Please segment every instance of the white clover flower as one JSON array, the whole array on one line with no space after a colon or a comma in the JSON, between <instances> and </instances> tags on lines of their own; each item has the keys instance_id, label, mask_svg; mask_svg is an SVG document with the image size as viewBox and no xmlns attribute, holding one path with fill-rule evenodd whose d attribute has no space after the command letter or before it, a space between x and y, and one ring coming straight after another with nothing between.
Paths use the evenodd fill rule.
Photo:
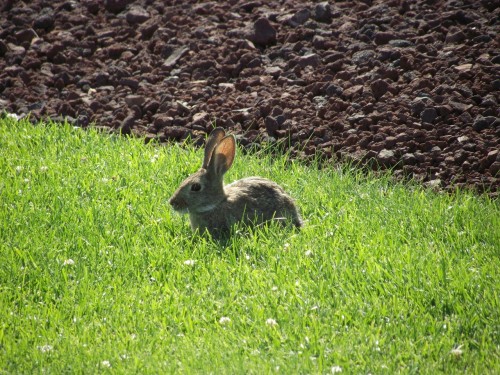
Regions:
<instances>
[{"instance_id":1,"label":"white clover flower","mask_svg":"<svg viewBox=\"0 0 500 375\"><path fill-rule=\"evenodd\" d=\"M331 371L333 374L342 372L342 368L339 366L336 365L332 367L331 370Z\"/></svg>"},{"instance_id":2,"label":"white clover flower","mask_svg":"<svg viewBox=\"0 0 500 375\"><path fill-rule=\"evenodd\" d=\"M6 113L6 115L7 117L12 119L16 121L18 121L20 118L21 120L21 116L17 114L13 113Z\"/></svg>"},{"instance_id":3,"label":"white clover flower","mask_svg":"<svg viewBox=\"0 0 500 375\"><path fill-rule=\"evenodd\" d=\"M41 172L46 172L48 169L48 167L46 166L41 166L40 169Z\"/></svg>"},{"instance_id":4,"label":"white clover flower","mask_svg":"<svg viewBox=\"0 0 500 375\"><path fill-rule=\"evenodd\" d=\"M107 360L105 360L101 362L101 366L107 368L111 368L111 363Z\"/></svg>"},{"instance_id":5,"label":"white clover flower","mask_svg":"<svg viewBox=\"0 0 500 375\"><path fill-rule=\"evenodd\" d=\"M15 169L16 172L19 173L24 169L23 166L16 166Z\"/></svg>"},{"instance_id":6,"label":"white clover flower","mask_svg":"<svg viewBox=\"0 0 500 375\"><path fill-rule=\"evenodd\" d=\"M63 265L66 266L70 266L75 264L75 261L71 259L66 259L65 261L64 259Z\"/></svg>"},{"instance_id":7,"label":"white clover flower","mask_svg":"<svg viewBox=\"0 0 500 375\"><path fill-rule=\"evenodd\" d=\"M41 346L38 346L38 349L43 353L49 352L53 350L53 346L49 345L45 345Z\"/></svg>"},{"instance_id":8,"label":"white clover flower","mask_svg":"<svg viewBox=\"0 0 500 375\"><path fill-rule=\"evenodd\" d=\"M269 327L274 327L278 325L277 321L276 320L272 318L268 318L266 321L266 325L271 326Z\"/></svg>"},{"instance_id":9,"label":"white clover flower","mask_svg":"<svg viewBox=\"0 0 500 375\"><path fill-rule=\"evenodd\" d=\"M231 319L228 317L222 317L219 319L219 323L222 325L225 325L231 322Z\"/></svg>"},{"instance_id":10,"label":"white clover flower","mask_svg":"<svg viewBox=\"0 0 500 375\"><path fill-rule=\"evenodd\" d=\"M313 255L313 252L310 250L308 250L305 252L305 256L309 257Z\"/></svg>"},{"instance_id":11,"label":"white clover flower","mask_svg":"<svg viewBox=\"0 0 500 375\"><path fill-rule=\"evenodd\" d=\"M457 347L452 349L450 352L453 356L457 357L457 358L461 356L463 353L462 346L464 345L460 345Z\"/></svg>"},{"instance_id":12,"label":"white clover flower","mask_svg":"<svg viewBox=\"0 0 500 375\"><path fill-rule=\"evenodd\" d=\"M189 259L189 260L184 261L184 265L189 266L194 266L196 261L194 260Z\"/></svg>"}]
</instances>

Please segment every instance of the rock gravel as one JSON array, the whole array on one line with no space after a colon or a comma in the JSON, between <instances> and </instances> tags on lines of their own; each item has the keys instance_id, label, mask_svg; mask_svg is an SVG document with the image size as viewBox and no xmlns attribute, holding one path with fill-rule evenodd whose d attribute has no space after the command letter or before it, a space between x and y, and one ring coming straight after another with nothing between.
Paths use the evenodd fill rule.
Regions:
<instances>
[{"instance_id":1,"label":"rock gravel","mask_svg":"<svg viewBox=\"0 0 500 375\"><path fill-rule=\"evenodd\" d=\"M446 189L469 187L496 195L499 187L500 153L500 116L499 111L500 69L499 28L500 10L498 1L460 0L325 1L321 3L295 0L161 1L146 0L18 1L6 0L0 12L0 109L33 119L66 119L78 127L94 126L166 142L190 137L200 144L216 123L236 133L241 145L252 148L266 142L283 142L294 157L305 158L320 154L329 163L346 159L374 168L392 168L397 176L416 179L432 187Z\"/></svg>"}]
</instances>

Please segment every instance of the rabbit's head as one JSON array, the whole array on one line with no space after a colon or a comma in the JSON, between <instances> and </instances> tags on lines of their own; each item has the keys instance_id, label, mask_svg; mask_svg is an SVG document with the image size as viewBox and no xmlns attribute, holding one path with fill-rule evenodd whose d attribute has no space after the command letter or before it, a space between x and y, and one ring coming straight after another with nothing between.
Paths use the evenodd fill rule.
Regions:
<instances>
[{"instance_id":1,"label":"rabbit's head","mask_svg":"<svg viewBox=\"0 0 500 375\"><path fill-rule=\"evenodd\" d=\"M210 211L217 207L222 201L226 199L223 184L223 175L231 166L233 162L235 154L235 139L233 135L226 136L225 131L221 128L216 128L210 135L206 143L204 159L201 168L195 173L184 180L169 201L174 210L181 212L196 213L201 213Z\"/></svg>"}]
</instances>

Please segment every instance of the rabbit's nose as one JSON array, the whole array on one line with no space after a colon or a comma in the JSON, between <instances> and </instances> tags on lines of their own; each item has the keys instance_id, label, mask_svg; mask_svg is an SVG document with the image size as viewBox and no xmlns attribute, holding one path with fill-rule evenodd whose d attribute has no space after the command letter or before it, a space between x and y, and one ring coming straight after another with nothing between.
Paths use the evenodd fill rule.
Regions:
<instances>
[{"instance_id":1,"label":"rabbit's nose","mask_svg":"<svg viewBox=\"0 0 500 375\"><path fill-rule=\"evenodd\" d=\"M177 197L177 200L176 197L171 197L169 200L169 204L176 210L182 207L183 205L183 201Z\"/></svg>"}]
</instances>

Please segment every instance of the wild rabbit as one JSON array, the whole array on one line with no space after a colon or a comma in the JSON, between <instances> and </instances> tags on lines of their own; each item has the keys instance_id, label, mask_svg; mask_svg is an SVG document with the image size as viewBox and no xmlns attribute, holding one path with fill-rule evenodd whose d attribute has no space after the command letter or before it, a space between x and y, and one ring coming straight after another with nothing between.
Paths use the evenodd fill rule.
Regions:
<instances>
[{"instance_id":1,"label":"wild rabbit","mask_svg":"<svg viewBox=\"0 0 500 375\"><path fill-rule=\"evenodd\" d=\"M190 221L192 230L202 232L206 229L213 235L228 231L233 224L241 221L248 225L255 225L271 220L278 220L286 224L290 223L297 227L301 227L302 221L292 198L275 182L259 177L248 177L224 186L223 181L223 176L230 168L235 158L236 144L234 135L226 135L223 128L216 128L211 133L206 144L204 158L201 168L182 182L169 201L174 210L183 213L189 213Z\"/></svg>"}]
</instances>

